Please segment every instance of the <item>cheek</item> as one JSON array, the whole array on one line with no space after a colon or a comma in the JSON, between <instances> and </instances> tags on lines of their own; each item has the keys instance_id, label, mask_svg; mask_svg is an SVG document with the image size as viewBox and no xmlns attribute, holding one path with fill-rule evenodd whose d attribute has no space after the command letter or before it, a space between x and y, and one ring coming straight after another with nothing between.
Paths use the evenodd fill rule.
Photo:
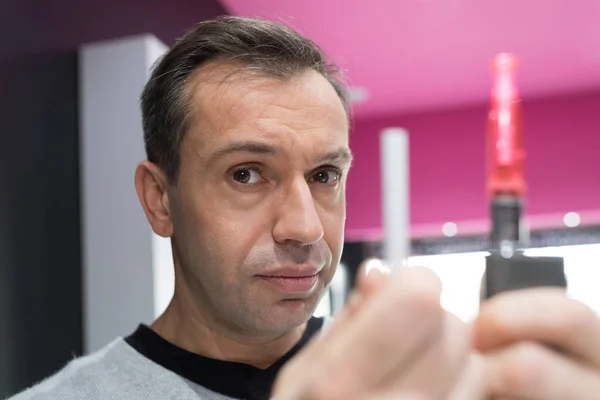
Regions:
<instances>
[{"instance_id":1,"label":"cheek","mask_svg":"<svg viewBox=\"0 0 600 400\"><path fill-rule=\"evenodd\" d=\"M335 206L337 207L321 211L320 214L321 221L324 231L324 238L331 250L335 258L340 254L343 246L345 222L345 205L341 203Z\"/></svg>"},{"instance_id":2,"label":"cheek","mask_svg":"<svg viewBox=\"0 0 600 400\"><path fill-rule=\"evenodd\" d=\"M227 242L239 243L251 235L258 225L265 220L264 209L269 209L258 202L248 205L243 194L236 194L228 193L218 186L214 187L206 184L187 197L186 217L193 223L199 226L218 243Z\"/></svg>"},{"instance_id":3,"label":"cheek","mask_svg":"<svg viewBox=\"0 0 600 400\"><path fill-rule=\"evenodd\" d=\"M251 208L241 208L231 204L227 201L216 202L210 207L206 207L198 210L198 217L205 231L205 246L208 246L209 251L219 251L221 259L225 265L220 266L228 273L234 274L240 270L255 247L269 241L271 232L270 227L272 208L266 201Z\"/></svg>"}]
</instances>

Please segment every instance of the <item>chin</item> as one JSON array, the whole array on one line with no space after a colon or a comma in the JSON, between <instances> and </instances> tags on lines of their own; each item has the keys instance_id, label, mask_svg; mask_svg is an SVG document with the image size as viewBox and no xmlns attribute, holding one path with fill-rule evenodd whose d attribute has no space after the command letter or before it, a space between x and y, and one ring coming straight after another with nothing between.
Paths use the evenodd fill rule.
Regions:
<instances>
[{"instance_id":1,"label":"chin","mask_svg":"<svg viewBox=\"0 0 600 400\"><path fill-rule=\"evenodd\" d=\"M285 295L276 292L267 297L248 299L240 303L251 307L240 307L235 310L237 320L248 329L258 332L277 334L281 334L301 326L307 322L313 315L320 301L325 293L324 286L320 284L308 293L293 295L289 294Z\"/></svg>"},{"instance_id":2,"label":"chin","mask_svg":"<svg viewBox=\"0 0 600 400\"><path fill-rule=\"evenodd\" d=\"M264 326L268 325L271 331L283 332L284 331L296 328L304 324L312 317L317 305L316 300L311 298L312 299L289 299L283 300L272 306L269 312L265 315Z\"/></svg>"}]
</instances>

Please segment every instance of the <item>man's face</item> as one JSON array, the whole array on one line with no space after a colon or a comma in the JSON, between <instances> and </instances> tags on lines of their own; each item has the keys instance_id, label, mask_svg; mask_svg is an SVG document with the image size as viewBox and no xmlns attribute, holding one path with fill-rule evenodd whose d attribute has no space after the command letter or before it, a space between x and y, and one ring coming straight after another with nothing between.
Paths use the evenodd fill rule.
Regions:
<instances>
[{"instance_id":1,"label":"man's face","mask_svg":"<svg viewBox=\"0 0 600 400\"><path fill-rule=\"evenodd\" d=\"M341 256L345 218L345 183L350 161L347 115L335 90L319 73L312 71L285 81L241 72L224 79L233 69L225 64L203 68L194 76L192 98L195 120L180 147L180 172L176 186L170 189L175 255L183 276L205 312L230 328L250 332L279 333L301 325L311 316L332 278Z\"/></svg>"}]
</instances>

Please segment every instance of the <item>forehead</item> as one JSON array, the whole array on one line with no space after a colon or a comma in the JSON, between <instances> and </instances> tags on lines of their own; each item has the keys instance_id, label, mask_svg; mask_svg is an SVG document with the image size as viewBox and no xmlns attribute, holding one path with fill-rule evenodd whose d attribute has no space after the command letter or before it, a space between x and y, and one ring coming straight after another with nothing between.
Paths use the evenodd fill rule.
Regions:
<instances>
[{"instance_id":1,"label":"forehead","mask_svg":"<svg viewBox=\"0 0 600 400\"><path fill-rule=\"evenodd\" d=\"M348 118L342 102L331 84L320 74L313 70L285 79L281 79L250 71L240 70L239 66L222 63L203 67L193 76L191 98L195 122L188 133L192 142L202 146L202 152L209 151L211 147L232 140L242 140L259 139L278 142L282 145L302 145L310 147L334 147L347 146L348 138Z\"/></svg>"}]
</instances>

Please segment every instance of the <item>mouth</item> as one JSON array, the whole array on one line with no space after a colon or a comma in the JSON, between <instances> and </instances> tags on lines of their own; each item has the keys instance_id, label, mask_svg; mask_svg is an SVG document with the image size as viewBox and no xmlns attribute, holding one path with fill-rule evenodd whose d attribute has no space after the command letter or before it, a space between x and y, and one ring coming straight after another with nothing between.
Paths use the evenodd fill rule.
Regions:
<instances>
[{"instance_id":1,"label":"mouth","mask_svg":"<svg viewBox=\"0 0 600 400\"><path fill-rule=\"evenodd\" d=\"M304 270L296 269L286 269L275 271L262 275L257 276L282 292L288 294L299 294L308 293L312 291L317 284L319 271L315 269Z\"/></svg>"}]
</instances>

